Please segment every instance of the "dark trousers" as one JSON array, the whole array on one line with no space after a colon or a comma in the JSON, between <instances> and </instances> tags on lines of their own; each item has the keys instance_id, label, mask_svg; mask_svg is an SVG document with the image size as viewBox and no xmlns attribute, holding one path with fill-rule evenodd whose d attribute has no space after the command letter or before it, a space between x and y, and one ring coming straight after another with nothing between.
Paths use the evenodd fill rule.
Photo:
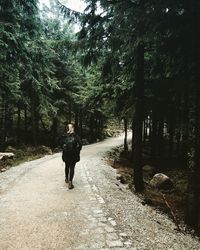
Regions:
<instances>
[{"instance_id":1,"label":"dark trousers","mask_svg":"<svg viewBox=\"0 0 200 250\"><path fill-rule=\"evenodd\" d=\"M65 162L65 175L66 179L69 179L67 180L72 181L74 176L74 172L75 164L77 163L69 163Z\"/></svg>"}]
</instances>

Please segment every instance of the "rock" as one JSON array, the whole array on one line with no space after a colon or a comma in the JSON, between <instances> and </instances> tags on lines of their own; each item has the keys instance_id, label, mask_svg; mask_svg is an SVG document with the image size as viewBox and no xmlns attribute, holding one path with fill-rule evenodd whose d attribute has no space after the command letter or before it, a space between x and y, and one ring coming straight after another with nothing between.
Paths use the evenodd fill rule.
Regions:
<instances>
[{"instance_id":1,"label":"rock","mask_svg":"<svg viewBox=\"0 0 200 250\"><path fill-rule=\"evenodd\" d=\"M12 159L14 157L14 153L3 152L1 153L0 151L0 160L5 160L9 158L10 159Z\"/></svg>"},{"instance_id":2,"label":"rock","mask_svg":"<svg viewBox=\"0 0 200 250\"><path fill-rule=\"evenodd\" d=\"M161 173L158 173L154 175L150 182L150 184L151 186L159 189L163 189L166 190L171 189L173 188L173 184L170 178L166 175Z\"/></svg>"}]
</instances>

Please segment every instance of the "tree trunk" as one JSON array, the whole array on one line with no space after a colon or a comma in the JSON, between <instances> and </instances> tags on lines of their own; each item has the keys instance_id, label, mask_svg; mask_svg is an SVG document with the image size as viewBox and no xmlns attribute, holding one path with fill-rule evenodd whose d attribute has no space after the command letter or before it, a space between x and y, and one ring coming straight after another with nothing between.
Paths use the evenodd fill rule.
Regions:
<instances>
[{"instance_id":1,"label":"tree trunk","mask_svg":"<svg viewBox=\"0 0 200 250\"><path fill-rule=\"evenodd\" d=\"M90 117L89 132L90 130L90 142L94 142L94 116L92 113L90 116Z\"/></svg>"},{"instance_id":2,"label":"tree trunk","mask_svg":"<svg viewBox=\"0 0 200 250\"><path fill-rule=\"evenodd\" d=\"M75 112L75 131L78 131L79 127L78 120L79 122L79 115L78 108Z\"/></svg>"},{"instance_id":3,"label":"tree trunk","mask_svg":"<svg viewBox=\"0 0 200 250\"><path fill-rule=\"evenodd\" d=\"M32 95L31 102L31 118L32 132L31 130L32 136L32 144L35 145L37 144L36 137L36 124L35 109L35 101L33 96Z\"/></svg>"},{"instance_id":4,"label":"tree trunk","mask_svg":"<svg viewBox=\"0 0 200 250\"><path fill-rule=\"evenodd\" d=\"M94 135L95 137L95 141L98 137L98 114L95 114L94 123L94 128L95 132Z\"/></svg>"},{"instance_id":5,"label":"tree trunk","mask_svg":"<svg viewBox=\"0 0 200 250\"><path fill-rule=\"evenodd\" d=\"M24 108L24 129L25 143L29 142L28 141L28 124L27 109L27 105L25 105Z\"/></svg>"},{"instance_id":6,"label":"tree trunk","mask_svg":"<svg viewBox=\"0 0 200 250\"><path fill-rule=\"evenodd\" d=\"M18 102L18 106L17 109L18 107L17 112L17 144L20 144L21 138L21 108L19 103Z\"/></svg>"},{"instance_id":7,"label":"tree trunk","mask_svg":"<svg viewBox=\"0 0 200 250\"><path fill-rule=\"evenodd\" d=\"M54 147L57 146L57 133L58 125L58 121L57 117L54 117L53 119L52 130L51 128L52 132L52 144Z\"/></svg>"},{"instance_id":8,"label":"tree trunk","mask_svg":"<svg viewBox=\"0 0 200 250\"><path fill-rule=\"evenodd\" d=\"M72 106L70 101L69 104L69 122L67 123L71 123L72 121Z\"/></svg>"},{"instance_id":9,"label":"tree trunk","mask_svg":"<svg viewBox=\"0 0 200 250\"><path fill-rule=\"evenodd\" d=\"M143 128L144 110L144 44L141 40L138 44L137 51L136 60L136 98L134 126L134 181L135 189L138 193L139 192L143 191L144 187L143 179L142 158L142 132Z\"/></svg>"},{"instance_id":10,"label":"tree trunk","mask_svg":"<svg viewBox=\"0 0 200 250\"><path fill-rule=\"evenodd\" d=\"M151 133L151 144L150 142L151 148L151 157L153 161L156 159L157 153L157 141L158 125L157 103L154 99L154 102L152 112L152 124L151 128L152 126Z\"/></svg>"},{"instance_id":11,"label":"tree trunk","mask_svg":"<svg viewBox=\"0 0 200 250\"><path fill-rule=\"evenodd\" d=\"M36 145L41 138L40 133L40 117L39 112L36 107L37 107L36 102L35 105L35 121L36 135ZM43 143L41 140L40 143Z\"/></svg>"},{"instance_id":12,"label":"tree trunk","mask_svg":"<svg viewBox=\"0 0 200 250\"><path fill-rule=\"evenodd\" d=\"M127 152L128 152L128 147L127 138L127 134L128 130L127 132L128 128L128 122L127 118L124 118L124 129L125 133L124 142L124 151Z\"/></svg>"},{"instance_id":13,"label":"tree trunk","mask_svg":"<svg viewBox=\"0 0 200 250\"><path fill-rule=\"evenodd\" d=\"M174 113L174 106L172 106L171 108L170 106L170 110L169 125L169 143L168 156L171 160L173 156L174 146L174 137L175 127L175 123L174 118L175 120Z\"/></svg>"},{"instance_id":14,"label":"tree trunk","mask_svg":"<svg viewBox=\"0 0 200 250\"><path fill-rule=\"evenodd\" d=\"M83 136L83 121L82 110L80 110L79 115L79 133L81 139Z\"/></svg>"},{"instance_id":15,"label":"tree trunk","mask_svg":"<svg viewBox=\"0 0 200 250\"><path fill-rule=\"evenodd\" d=\"M101 117L99 114L98 118L97 129L98 138L101 139L102 138L101 131Z\"/></svg>"},{"instance_id":16,"label":"tree trunk","mask_svg":"<svg viewBox=\"0 0 200 250\"><path fill-rule=\"evenodd\" d=\"M134 158L134 123L135 115L134 113L132 120L132 132L131 145L131 156L133 160Z\"/></svg>"},{"instance_id":17,"label":"tree trunk","mask_svg":"<svg viewBox=\"0 0 200 250\"><path fill-rule=\"evenodd\" d=\"M4 107L4 95L2 94L1 104L0 111L0 132L1 130L0 137L0 151L3 151L3 137L4 121L4 110L5 112Z\"/></svg>"},{"instance_id":18,"label":"tree trunk","mask_svg":"<svg viewBox=\"0 0 200 250\"><path fill-rule=\"evenodd\" d=\"M147 137L147 119L144 119L143 124L143 142L144 148L146 143Z\"/></svg>"},{"instance_id":19,"label":"tree trunk","mask_svg":"<svg viewBox=\"0 0 200 250\"><path fill-rule=\"evenodd\" d=\"M7 115L7 122L6 120L7 126L7 138L8 136L13 134L13 119L14 107L10 105L8 106ZM15 139L16 141L16 138Z\"/></svg>"},{"instance_id":20,"label":"tree trunk","mask_svg":"<svg viewBox=\"0 0 200 250\"><path fill-rule=\"evenodd\" d=\"M183 139L184 141L188 140L189 136L189 123L190 125L189 120L189 96L188 83L185 83L186 87L185 85L184 101L183 110L184 110L183 115L183 126L184 124L183 131ZM187 77L188 81L190 80Z\"/></svg>"},{"instance_id":21,"label":"tree trunk","mask_svg":"<svg viewBox=\"0 0 200 250\"><path fill-rule=\"evenodd\" d=\"M1 141L2 146L2 150L4 151L6 147L7 138L8 128L8 100L5 99L7 98L5 98L3 110L3 123L2 138L2 143Z\"/></svg>"},{"instance_id":22,"label":"tree trunk","mask_svg":"<svg viewBox=\"0 0 200 250\"><path fill-rule=\"evenodd\" d=\"M198 232L200 228L200 89L199 84L197 84L196 89L196 99L195 120L195 139L193 156L192 163L190 167L189 179L188 184L188 195L187 200L186 219L186 223L190 226L192 227Z\"/></svg>"},{"instance_id":23,"label":"tree trunk","mask_svg":"<svg viewBox=\"0 0 200 250\"><path fill-rule=\"evenodd\" d=\"M159 154L160 155L161 155L163 151L163 135L164 123L164 119L162 115L160 113L159 116L158 129L157 144L157 148L158 146L157 151Z\"/></svg>"},{"instance_id":24,"label":"tree trunk","mask_svg":"<svg viewBox=\"0 0 200 250\"><path fill-rule=\"evenodd\" d=\"M193 67L194 71L190 72L191 78L190 82L194 87L195 109L194 120L195 124L194 129L194 159L193 163L189 167L190 173L188 185L188 198L186 219L188 224L193 227L198 234L200 227L200 87L199 64L200 58L197 50L199 43L198 30L198 26L199 14L196 7L199 2L196 0L190 0L192 1L187 1L186 10L190 16L191 20L190 39L191 43L190 46L191 60L191 64Z\"/></svg>"}]
</instances>

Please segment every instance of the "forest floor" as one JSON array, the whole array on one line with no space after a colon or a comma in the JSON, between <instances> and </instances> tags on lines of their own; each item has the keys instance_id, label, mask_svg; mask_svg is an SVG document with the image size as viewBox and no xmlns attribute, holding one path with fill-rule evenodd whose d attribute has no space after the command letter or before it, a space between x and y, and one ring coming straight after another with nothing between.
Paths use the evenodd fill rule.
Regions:
<instances>
[{"instance_id":1,"label":"forest floor","mask_svg":"<svg viewBox=\"0 0 200 250\"><path fill-rule=\"evenodd\" d=\"M179 168L178 164L172 168L172 164L168 163L166 164L167 161L163 159L156 162L156 168L154 166L144 165L147 167L147 171L143 170L143 174L145 189L143 193L138 195L141 199L143 204L149 205L149 206L167 214L183 231L188 230L192 233L192 229L187 229L184 223L186 206L187 184L188 179L188 175L187 170ZM107 160L108 164L116 170L118 180L133 192L135 192L133 185L133 165L129 157L124 156L123 145L113 149L107 154ZM163 173L169 177L173 184L173 188L164 190L161 190L150 185L151 178L157 173ZM156 172L155 169L161 169ZM154 170L152 173L152 167ZM165 165L165 168L162 167Z\"/></svg>"}]
</instances>

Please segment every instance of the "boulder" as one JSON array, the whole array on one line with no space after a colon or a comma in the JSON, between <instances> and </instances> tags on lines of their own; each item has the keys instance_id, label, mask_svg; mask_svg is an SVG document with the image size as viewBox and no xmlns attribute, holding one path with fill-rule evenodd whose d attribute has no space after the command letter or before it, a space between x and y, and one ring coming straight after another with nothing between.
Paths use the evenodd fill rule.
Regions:
<instances>
[{"instance_id":1,"label":"boulder","mask_svg":"<svg viewBox=\"0 0 200 250\"><path fill-rule=\"evenodd\" d=\"M153 187L160 189L168 190L173 188L173 184L170 178L166 175L161 173L158 173L154 175L150 182L150 185Z\"/></svg>"}]
</instances>

